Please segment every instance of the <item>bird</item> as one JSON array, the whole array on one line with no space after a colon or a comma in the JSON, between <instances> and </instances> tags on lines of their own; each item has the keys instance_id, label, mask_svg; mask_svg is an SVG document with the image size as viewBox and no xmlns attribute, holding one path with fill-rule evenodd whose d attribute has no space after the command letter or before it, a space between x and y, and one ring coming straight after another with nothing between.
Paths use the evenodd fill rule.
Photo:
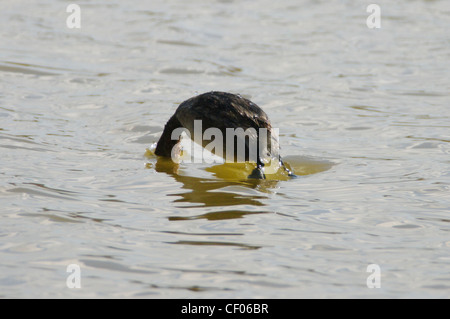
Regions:
<instances>
[{"instance_id":1,"label":"bird","mask_svg":"<svg viewBox=\"0 0 450 319\"><path fill-rule=\"evenodd\" d=\"M216 140L220 134L224 140L213 149L213 153L231 161L251 161L256 162L256 167L248 177L252 179L265 179L264 166L271 158L276 158L289 176L296 177L285 165L279 153L278 137L266 113L256 104L238 94L216 91L211 91L190 98L181 103L165 125L163 132L156 146L155 155L165 157L171 157L179 154L181 150L179 144L181 138L180 134L176 134L174 139L172 133L178 129L186 129L191 139L206 148L211 140L204 138L208 129L213 130ZM202 123L200 128L195 127L198 123ZM235 135L227 134L234 131ZM244 146L239 150L239 145ZM238 131L245 134L237 134Z\"/></svg>"}]
</instances>

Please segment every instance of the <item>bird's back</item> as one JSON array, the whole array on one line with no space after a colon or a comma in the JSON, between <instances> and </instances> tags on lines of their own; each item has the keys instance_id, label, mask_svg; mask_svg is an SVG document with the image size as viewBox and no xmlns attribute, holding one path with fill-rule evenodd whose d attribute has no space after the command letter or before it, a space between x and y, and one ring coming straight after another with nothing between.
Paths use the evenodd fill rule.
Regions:
<instances>
[{"instance_id":1,"label":"bird's back","mask_svg":"<svg viewBox=\"0 0 450 319\"><path fill-rule=\"evenodd\" d=\"M195 133L201 133L195 131L194 125L196 120L200 120L202 128L201 132L202 137L206 129L213 128L217 128L225 139L223 146L223 155L231 150L226 151L226 139L227 129L235 129L241 128L248 133L248 137L245 141L247 155L240 160L248 160L249 144L252 141L258 144L260 135L261 129L266 129L267 135L266 143L267 147L266 153L274 153L274 149L278 147L278 143L277 136L272 134L272 127L269 119L267 115L259 106L242 96L223 92L208 92L189 99L180 104L175 114L182 126L189 130L192 139L196 140ZM202 139L202 146L206 146L210 141L206 141Z\"/></svg>"},{"instance_id":2,"label":"bird's back","mask_svg":"<svg viewBox=\"0 0 450 319\"><path fill-rule=\"evenodd\" d=\"M242 96L223 92L209 92L191 98L180 104L176 112L178 120L185 127L190 127L194 120L202 120L203 127L217 127L218 129L235 128L240 127L245 129L252 127L256 129L263 128L271 129L271 125L267 115L259 106Z\"/></svg>"}]
</instances>

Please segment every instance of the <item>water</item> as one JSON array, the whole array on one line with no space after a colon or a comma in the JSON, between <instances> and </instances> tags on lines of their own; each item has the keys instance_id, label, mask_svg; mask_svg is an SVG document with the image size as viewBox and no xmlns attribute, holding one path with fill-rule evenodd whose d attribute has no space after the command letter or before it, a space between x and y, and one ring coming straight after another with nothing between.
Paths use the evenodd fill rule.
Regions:
<instances>
[{"instance_id":1,"label":"water","mask_svg":"<svg viewBox=\"0 0 450 319\"><path fill-rule=\"evenodd\" d=\"M206 4L201 1L153 1L145 5L138 1L81 2L81 29L68 29L66 1L1 1L0 5L0 262L0 297L98 298L119 297L154 298L407 298L450 298L449 247L450 177L449 48L450 4L446 1L381 1L381 30L366 27L368 1L263 1L217 1ZM239 93L261 106L280 130L281 154L300 177L293 180L241 181L218 166L203 164L183 164L175 168L148 154L147 149L158 140L164 125L181 101L212 89ZM81 289L67 288L67 266L73 264L80 266ZM380 288L368 289L369 264L378 264L381 274Z\"/></svg>"}]
</instances>

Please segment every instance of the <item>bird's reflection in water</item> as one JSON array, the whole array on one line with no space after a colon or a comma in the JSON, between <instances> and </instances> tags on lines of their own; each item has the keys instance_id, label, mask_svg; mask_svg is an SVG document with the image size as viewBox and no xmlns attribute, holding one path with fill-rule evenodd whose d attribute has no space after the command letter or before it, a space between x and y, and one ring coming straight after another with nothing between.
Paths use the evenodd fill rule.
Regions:
<instances>
[{"instance_id":1,"label":"bird's reflection in water","mask_svg":"<svg viewBox=\"0 0 450 319\"><path fill-rule=\"evenodd\" d=\"M187 192L176 193L169 195L179 197L172 202L177 203L188 203L191 205L180 205L180 207L190 208L195 207L222 207L242 205L259 206L264 206L262 200L268 197L263 194L269 192L277 186L278 180L249 180L227 179L220 178L221 174L226 174L224 165L232 165L234 164L224 164L213 167L209 167L202 170L211 173L215 176L195 177L181 172L180 164L174 163L170 159L162 158L157 158L154 168L158 172L163 172L171 176L177 181L181 183L181 189L188 190ZM199 168L189 167L194 171L201 172ZM237 216L241 214L234 214L238 211L234 210L232 215ZM213 219L210 214L208 219ZM233 170L233 165L229 168Z\"/></svg>"},{"instance_id":2,"label":"bird's reflection in water","mask_svg":"<svg viewBox=\"0 0 450 319\"><path fill-rule=\"evenodd\" d=\"M181 164L175 163L169 158L157 157L150 153L147 157L152 160L154 169L158 172L167 174L181 184L181 190L188 190L167 195L177 197L173 201L179 208L221 208L216 211L208 211L196 216L180 217L170 217L169 221L202 219L213 220L241 218L249 214L270 213L264 210L264 200L277 189L280 182L291 180L286 174L278 175L267 175L268 179L250 179L246 178L254 168L254 164L248 163L228 163L216 165L198 164ZM334 164L330 162L314 160L301 157L288 157L294 172L300 171L300 175L308 175L327 170ZM226 209L230 206L235 207L245 207L245 210L235 209Z\"/></svg>"}]
</instances>

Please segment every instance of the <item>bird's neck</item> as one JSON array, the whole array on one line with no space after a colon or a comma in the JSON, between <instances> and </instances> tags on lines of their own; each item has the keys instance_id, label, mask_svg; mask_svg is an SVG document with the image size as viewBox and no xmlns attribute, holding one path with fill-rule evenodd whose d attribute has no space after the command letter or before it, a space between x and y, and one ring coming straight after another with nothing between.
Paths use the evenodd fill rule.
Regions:
<instances>
[{"instance_id":1,"label":"bird's neck","mask_svg":"<svg viewBox=\"0 0 450 319\"><path fill-rule=\"evenodd\" d=\"M170 157L172 156L172 151L173 147L179 143L180 137L176 139L172 139L172 131L183 126L181 124L178 120L174 114L166 124L164 128L163 132L158 142L155 150L155 154L159 156Z\"/></svg>"}]
</instances>

